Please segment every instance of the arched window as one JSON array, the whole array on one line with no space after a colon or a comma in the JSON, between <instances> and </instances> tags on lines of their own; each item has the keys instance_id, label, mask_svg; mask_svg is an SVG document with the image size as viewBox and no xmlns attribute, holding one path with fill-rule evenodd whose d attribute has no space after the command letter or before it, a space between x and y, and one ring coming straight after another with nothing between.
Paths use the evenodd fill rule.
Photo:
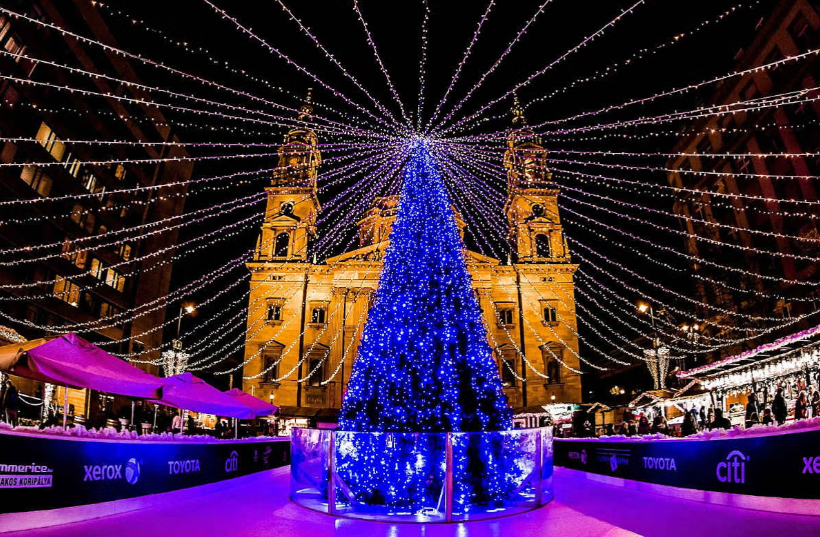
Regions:
<instances>
[{"instance_id":1,"label":"arched window","mask_svg":"<svg viewBox=\"0 0 820 537\"><path fill-rule=\"evenodd\" d=\"M549 344L541 346L545 372L548 375L547 384L562 384L562 364L558 361L563 359L563 347L556 344Z\"/></svg>"},{"instance_id":2,"label":"arched window","mask_svg":"<svg viewBox=\"0 0 820 537\"><path fill-rule=\"evenodd\" d=\"M275 242L274 251L274 257L287 257L288 253L290 238L288 232L284 232L277 235Z\"/></svg>"},{"instance_id":3,"label":"arched window","mask_svg":"<svg viewBox=\"0 0 820 537\"><path fill-rule=\"evenodd\" d=\"M535 236L536 256L541 257L547 258L552 257L551 252L551 248L549 236L544 234L539 234Z\"/></svg>"}]
</instances>

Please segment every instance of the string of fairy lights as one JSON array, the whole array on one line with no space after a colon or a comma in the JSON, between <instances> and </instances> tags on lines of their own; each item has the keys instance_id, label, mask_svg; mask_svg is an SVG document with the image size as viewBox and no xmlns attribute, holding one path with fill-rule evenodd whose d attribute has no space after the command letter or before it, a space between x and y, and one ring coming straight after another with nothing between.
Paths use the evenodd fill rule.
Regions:
<instances>
[{"instance_id":1,"label":"string of fairy lights","mask_svg":"<svg viewBox=\"0 0 820 537\"><path fill-rule=\"evenodd\" d=\"M0 15L15 25L125 60L152 73L149 84L121 71L103 72L91 64L47 57L37 49L0 49L0 58L30 66L28 72L0 73L2 85L17 88L21 98L0 97L3 106L52 130L2 132L0 144L23 156L0 156L0 172L29 184L32 194L0 198L0 271L32 274L0 280L0 319L32 334L78 332L132 363L162 366L174 325L189 357L188 369L269 382L344 383L346 366L352 365L382 263L377 258L348 269L374 199L399 194L411 146L422 141L430 148L465 234L466 260L479 295L487 337L505 374L519 383L550 380L546 364L553 361L572 375L656 361L644 343L658 337L678 356L725 353L816 320L820 304L815 266L820 262L819 202L814 184L820 176L820 143L804 146L786 140L772 148L724 141L795 131L807 139L819 120L795 112L818 106L820 87L811 77L792 87L744 95L742 80L771 80L774 74L816 63L820 49L801 50L720 73L694 74L689 82L609 102L605 93L573 110L549 105L579 89L607 84L626 70L670 54L707 33L766 7L760 0L725 5L657 39L559 81L547 76L620 29L648 3L642 0L617 9L561 51L499 86L501 68L526 57L531 37L553 8L551 0L536 1L493 57L474 65L501 6L494 0L482 5L448 81L434 81L436 2L421 0L414 98L408 100L360 0L354 0L349 11L355 36L372 57L354 72L294 1L277 0L278 16L323 63L312 64L291 53L268 32L257 31L225 1L203 0L204 8L228 40L258 49L289 76L253 71L221 47L219 53L167 22L133 15L114 2L88 2L109 22L174 49L168 58L88 36L28 12L0 7ZM55 323L8 313L5 308L57 300L80 309L82 297L116 293L172 268L196 264L204 255L217 259L147 302L120 300L104 315ZM304 293L300 283L312 273L341 274L321 292L345 289L313 327L288 314L273 326L267 316L273 298L292 307ZM260 262L260 252L275 250L277 235L231 248L269 226L272 192L290 192L293 212L314 211L280 232L311 236L287 253ZM58 117L71 123L86 114L117 121L153 136L62 136ZM548 228L564 255L523 256L520 235ZM695 299L686 287L715 289L735 297L736 303ZM193 296L201 319L183 324L172 312ZM17 238L39 227L72 227L69 240L47 232L28 242ZM163 168L193 168L192 178L154 179ZM694 102L693 93L724 88L726 101ZM651 321L634 306L640 299L669 314ZM561 217L532 212L554 198ZM694 340L671 317L700 326ZM116 174L121 177L101 190L91 181ZM44 104L28 97L38 92L56 96ZM774 114L783 109L791 114L787 128ZM371 85L364 66L373 69L381 87ZM513 96L527 94L511 117ZM59 180L74 176L77 185L66 189ZM506 304L518 304L512 323ZM314 90L296 86L296 75ZM523 202L510 201L516 188Z\"/></svg>"}]
</instances>

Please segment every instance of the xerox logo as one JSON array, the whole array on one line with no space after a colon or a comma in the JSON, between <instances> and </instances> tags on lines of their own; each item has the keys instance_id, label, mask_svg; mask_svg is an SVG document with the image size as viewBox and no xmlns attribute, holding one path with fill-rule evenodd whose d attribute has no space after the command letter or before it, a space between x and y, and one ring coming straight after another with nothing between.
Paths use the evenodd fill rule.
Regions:
<instances>
[{"instance_id":1,"label":"xerox logo","mask_svg":"<svg viewBox=\"0 0 820 537\"><path fill-rule=\"evenodd\" d=\"M745 484L745 463L751 459L739 451L735 450L730 452L725 461L718 464L716 470L717 479L722 483L730 483Z\"/></svg>"},{"instance_id":2,"label":"xerox logo","mask_svg":"<svg viewBox=\"0 0 820 537\"><path fill-rule=\"evenodd\" d=\"M813 457L804 457L802 458L804 465L802 473L805 474L820 474L820 456Z\"/></svg>"},{"instance_id":3,"label":"xerox logo","mask_svg":"<svg viewBox=\"0 0 820 537\"><path fill-rule=\"evenodd\" d=\"M201 471L200 462L197 458L192 460L174 461L168 461L169 475L184 474L197 472Z\"/></svg>"},{"instance_id":4,"label":"xerox logo","mask_svg":"<svg viewBox=\"0 0 820 537\"><path fill-rule=\"evenodd\" d=\"M229 457L225 463L225 473L229 473L238 471L238 454L236 451L232 451Z\"/></svg>"},{"instance_id":5,"label":"xerox logo","mask_svg":"<svg viewBox=\"0 0 820 537\"><path fill-rule=\"evenodd\" d=\"M85 475L83 481L91 481L95 482L100 481L109 481L119 479L125 479L128 483L133 485L138 482L140 475L140 467L139 462L135 459L131 457L124 466L120 464L106 465L84 465ZM125 469L125 475L122 474Z\"/></svg>"}]
</instances>

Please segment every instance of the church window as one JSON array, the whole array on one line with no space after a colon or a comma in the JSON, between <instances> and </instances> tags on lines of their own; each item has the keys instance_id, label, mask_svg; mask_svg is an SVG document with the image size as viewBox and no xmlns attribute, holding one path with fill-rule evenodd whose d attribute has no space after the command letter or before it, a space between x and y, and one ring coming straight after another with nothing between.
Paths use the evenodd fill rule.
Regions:
<instances>
[{"instance_id":1,"label":"church window","mask_svg":"<svg viewBox=\"0 0 820 537\"><path fill-rule=\"evenodd\" d=\"M287 257L289 248L290 238L289 233L283 232L276 236L275 244L274 249L274 257Z\"/></svg>"},{"instance_id":2,"label":"church window","mask_svg":"<svg viewBox=\"0 0 820 537\"><path fill-rule=\"evenodd\" d=\"M545 234L537 234L535 238L536 254L537 257L542 257L547 258L552 257L551 252L551 248L549 236Z\"/></svg>"},{"instance_id":3,"label":"church window","mask_svg":"<svg viewBox=\"0 0 820 537\"><path fill-rule=\"evenodd\" d=\"M556 308L548 305L545 306L543 311L544 315L544 321L548 323L553 323L558 322L557 313Z\"/></svg>"},{"instance_id":4,"label":"church window","mask_svg":"<svg viewBox=\"0 0 820 537\"><path fill-rule=\"evenodd\" d=\"M546 380L548 384L561 384L562 367L560 361L563 355L563 348L555 344L549 344L541 347L545 368L545 372L549 378Z\"/></svg>"},{"instance_id":5,"label":"church window","mask_svg":"<svg viewBox=\"0 0 820 537\"><path fill-rule=\"evenodd\" d=\"M512 326L514 323L514 308L504 305L502 306L497 306L497 310L498 324L501 326Z\"/></svg>"},{"instance_id":6,"label":"church window","mask_svg":"<svg viewBox=\"0 0 820 537\"><path fill-rule=\"evenodd\" d=\"M263 383L276 383L279 376L279 368L281 360L281 350L278 351L266 351L263 355L263 364L265 372L263 378Z\"/></svg>"},{"instance_id":7,"label":"church window","mask_svg":"<svg viewBox=\"0 0 820 537\"><path fill-rule=\"evenodd\" d=\"M282 314L282 306L278 304L269 304L267 311L267 321L269 322L280 321Z\"/></svg>"},{"instance_id":8,"label":"church window","mask_svg":"<svg viewBox=\"0 0 820 537\"><path fill-rule=\"evenodd\" d=\"M312 309L311 319L311 323L318 324L324 324L326 321L326 311L324 307L316 307Z\"/></svg>"}]
</instances>

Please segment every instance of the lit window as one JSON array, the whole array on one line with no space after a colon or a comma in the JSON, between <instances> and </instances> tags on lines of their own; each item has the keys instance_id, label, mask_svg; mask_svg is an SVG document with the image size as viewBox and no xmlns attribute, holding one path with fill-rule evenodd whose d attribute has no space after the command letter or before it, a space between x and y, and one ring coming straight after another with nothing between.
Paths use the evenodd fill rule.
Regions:
<instances>
[{"instance_id":1,"label":"lit window","mask_svg":"<svg viewBox=\"0 0 820 537\"><path fill-rule=\"evenodd\" d=\"M53 291L53 296L76 307L79 305L80 293L79 287L75 284L60 276L56 276Z\"/></svg>"},{"instance_id":2,"label":"lit window","mask_svg":"<svg viewBox=\"0 0 820 537\"><path fill-rule=\"evenodd\" d=\"M85 268L87 261L87 251L85 250L75 248L68 239L63 243L62 257L68 260L79 268Z\"/></svg>"},{"instance_id":3,"label":"lit window","mask_svg":"<svg viewBox=\"0 0 820 537\"><path fill-rule=\"evenodd\" d=\"M117 164L114 169L114 175L117 180L122 181L125 179L127 171L123 165L121 164Z\"/></svg>"},{"instance_id":4,"label":"lit window","mask_svg":"<svg viewBox=\"0 0 820 537\"><path fill-rule=\"evenodd\" d=\"M36 135L36 139L52 156L56 161L61 161L65 152L65 146L62 141L58 138L54 132L46 123L42 123Z\"/></svg>"},{"instance_id":5,"label":"lit window","mask_svg":"<svg viewBox=\"0 0 820 537\"><path fill-rule=\"evenodd\" d=\"M10 23L7 19L5 15L0 15L0 43L7 36L11 27Z\"/></svg>"},{"instance_id":6,"label":"lit window","mask_svg":"<svg viewBox=\"0 0 820 537\"><path fill-rule=\"evenodd\" d=\"M105 277L106 269L100 260L96 258L92 258L89 269L90 274L96 278L104 281Z\"/></svg>"},{"instance_id":7,"label":"lit window","mask_svg":"<svg viewBox=\"0 0 820 537\"><path fill-rule=\"evenodd\" d=\"M69 153L65 160L65 164L64 165L69 174L75 177L78 177L81 167L81 162L75 157L70 153Z\"/></svg>"},{"instance_id":8,"label":"lit window","mask_svg":"<svg viewBox=\"0 0 820 537\"><path fill-rule=\"evenodd\" d=\"M121 292L125 291L124 290L125 284L125 277L121 274L115 270L109 268L107 271L105 280L106 284L115 289Z\"/></svg>"},{"instance_id":9,"label":"lit window","mask_svg":"<svg viewBox=\"0 0 820 537\"><path fill-rule=\"evenodd\" d=\"M15 62L20 62L20 55L25 52L25 46L21 45L14 37L10 37L5 44L4 47L6 51L15 56Z\"/></svg>"},{"instance_id":10,"label":"lit window","mask_svg":"<svg viewBox=\"0 0 820 537\"><path fill-rule=\"evenodd\" d=\"M83 171L82 177L82 181L84 188L88 191L93 193L97 191L97 184L98 180L95 174L87 169Z\"/></svg>"},{"instance_id":11,"label":"lit window","mask_svg":"<svg viewBox=\"0 0 820 537\"><path fill-rule=\"evenodd\" d=\"M132 250L131 245L127 244L121 244L119 250L119 256L125 261L131 260Z\"/></svg>"},{"instance_id":12,"label":"lit window","mask_svg":"<svg viewBox=\"0 0 820 537\"><path fill-rule=\"evenodd\" d=\"M29 185L43 197L47 197L50 193L52 186L52 179L43 172L42 168L28 165L23 167L21 174L21 179Z\"/></svg>"}]
</instances>

